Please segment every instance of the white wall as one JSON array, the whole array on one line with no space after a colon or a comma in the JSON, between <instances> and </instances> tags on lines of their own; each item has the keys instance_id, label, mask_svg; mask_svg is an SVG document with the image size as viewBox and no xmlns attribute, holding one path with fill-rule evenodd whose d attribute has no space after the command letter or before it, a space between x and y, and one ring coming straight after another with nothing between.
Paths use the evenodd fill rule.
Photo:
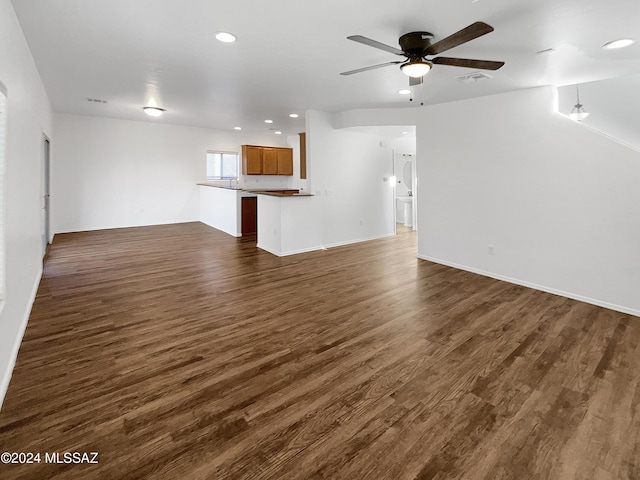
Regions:
<instances>
[{"instance_id":1,"label":"white wall","mask_svg":"<svg viewBox=\"0 0 640 480\"><path fill-rule=\"evenodd\" d=\"M272 135L261 137L247 137L240 133L193 127L162 124L151 121L133 121L63 114L56 114L54 118L55 132L55 164L52 179L52 199L54 206L53 228L55 232L65 232L194 221L199 221L199 192L196 184L206 179L206 150L241 151L241 143L286 147L286 139L275 139ZM257 185L261 188L288 186L291 181L288 177L264 177L251 179L251 187Z\"/></svg>"},{"instance_id":2,"label":"white wall","mask_svg":"<svg viewBox=\"0 0 640 480\"><path fill-rule=\"evenodd\" d=\"M391 146L386 138L373 135L332 128L333 114L316 111L306 111L309 191L318 197L316 214L317 220L322 227L322 239L325 247L333 246L387 236L394 234L393 210L394 206L393 190L388 182L383 182L383 177L392 177L393 159Z\"/></svg>"},{"instance_id":3,"label":"white wall","mask_svg":"<svg viewBox=\"0 0 640 480\"><path fill-rule=\"evenodd\" d=\"M418 200L419 256L425 258L635 314L640 316L640 214L640 191L636 182L640 177L640 153L593 132L570 120L553 113L553 93L551 88L539 88L427 107L423 109L418 121L417 160L420 196ZM495 255L488 255L488 244L495 245Z\"/></svg>"},{"instance_id":4,"label":"white wall","mask_svg":"<svg viewBox=\"0 0 640 480\"><path fill-rule=\"evenodd\" d=\"M402 126L415 125L421 110L417 103L415 102L405 108L386 108L358 109L341 112L334 115L332 121L334 128L344 128L362 126L381 126L385 127L392 126Z\"/></svg>"},{"instance_id":5,"label":"white wall","mask_svg":"<svg viewBox=\"0 0 640 480\"><path fill-rule=\"evenodd\" d=\"M42 249L41 194L43 147L43 133L54 139L53 146L55 150L55 139L52 134L51 107L37 70L9 0L0 0L0 81L7 87L8 99L8 127L6 157L3 180L5 217L6 299L0 314L0 404L4 398L18 350L24 331L42 272Z\"/></svg>"}]
</instances>

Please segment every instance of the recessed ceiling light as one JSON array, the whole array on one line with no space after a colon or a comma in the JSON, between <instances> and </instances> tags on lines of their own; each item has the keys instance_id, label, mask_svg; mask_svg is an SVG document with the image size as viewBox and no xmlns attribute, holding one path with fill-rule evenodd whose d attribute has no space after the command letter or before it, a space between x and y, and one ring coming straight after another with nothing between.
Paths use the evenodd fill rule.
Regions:
<instances>
[{"instance_id":1,"label":"recessed ceiling light","mask_svg":"<svg viewBox=\"0 0 640 480\"><path fill-rule=\"evenodd\" d=\"M403 89L398 91L398 93L402 95L407 95L411 94L411 90L409 89Z\"/></svg>"},{"instance_id":2,"label":"recessed ceiling light","mask_svg":"<svg viewBox=\"0 0 640 480\"><path fill-rule=\"evenodd\" d=\"M630 39L620 39L618 40L612 41L605 44L603 46L604 49L616 49L623 48L629 46L634 43L634 40Z\"/></svg>"},{"instance_id":3,"label":"recessed ceiling light","mask_svg":"<svg viewBox=\"0 0 640 480\"><path fill-rule=\"evenodd\" d=\"M298 118L299 116L298 114L292 113L288 115L290 116L288 117L294 118Z\"/></svg>"},{"instance_id":4,"label":"recessed ceiling light","mask_svg":"<svg viewBox=\"0 0 640 480\"><path fill-rule=\"evenodd\" d=\"M401 133L404 135L406 135L410 132L406 131L403 131Z\"/></svg>"},{"instance_id":5,"label":"recessed ceiling light","mask_svg":"<svg viewBox=\"0 0 640 480\"><path fill-rule=\"evenodd\" d=\"M148 115L154 117L158 117L162 115L166 110L158 107L154 107L148 106L147 107L143 107L143 111Z\"/></svg>"},{"instance_id":6,"label":"recessed ceiling light","mask_svg":"<svg viewBox=\"0 0 640 480\"><path fill-rule=\"evenodd\" d=\"M273 122L274 121L270 119L266 119L265 121L264 119L264 123L268 124L272 124Z\"/></svg>"},{"instance_id":7,"label":"recessed ceiling light","mask_svg":"<svg viewBox=\"0 0 640 480\"><path fill-rule=\"evenodd\" d=\"M239 126L237 126L233 128L235 129L233 130L235 130L239 131L243 129Z\"/></svg>"},{"instance_id":8,"label":"recessed ceiling light","mask_svg":"<svg viewBox=\"0 0 640 480\"><path fill-rule=\"evenodd\" d=\"M232 43L236 41L237 37L234 35L230 33L226 32L218 32L215 34L215 38L221 42L226 43Z\"/></svg>"},{"instance_id":9,"label":"recessed ceiling light","mask_svg":"<svg viewBox=\"0 0 640 480\"><path fill-rule=\"evenodd\" d=\"M281 135L283 133L280 131L275 131L274 133L277 135Z\"/></svg>"}]
</instances>

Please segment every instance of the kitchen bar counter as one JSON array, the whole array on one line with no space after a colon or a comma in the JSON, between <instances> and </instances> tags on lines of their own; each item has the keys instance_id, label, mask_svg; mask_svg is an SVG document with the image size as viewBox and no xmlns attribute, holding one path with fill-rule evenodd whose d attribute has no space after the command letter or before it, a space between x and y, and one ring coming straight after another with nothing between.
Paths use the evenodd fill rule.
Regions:
<instances>
[{"instance_id":1,"label":"kitchen bar counter","mask_svg":"<svg viewBox=\"0 0 640 480\"><path fill-rule=\"evenodd\" d=\"M243 189L236 186L226 186L200 182L200 218L203 223L237 237L242 236L242 197L257 197L257 247L278 256L284 256L322 249L321 232L318 223L321 213L319 202L321 198L291 189ZM288 201L290 197L303 198L307 200Z\"/></svg>"},{"instance_id":2,"label":"kitchen bar counter","mask_svg":"<svg viewBox=\"0 0 640 480\"><path fill-rule=\"evenodd\" d=\"M283 256L318 250L322 248L320 227L318 221L320 217L319 202L320 198L312 195L282 195L258 194L257 246L277 256ZM301 197L296 200L288 200L291 196Z\"/></svg>"},{"instance_id":3,"label":"kitchen bar counter","mask_svg":"<svg viewBox=\"0 0 640 480\"><path fill-rule=\"evenodd\" d=\"M203 183L197 185L204 187L200 189L200 221L210 226L223 231L236 237L242 236L242 210L241 206L243 197L257 197L257 194L245 191L235 187L228 187Z\"/></svg>"},{"instance_id":4,"label":"kitchen bar counter","mask_svg":"<svg viewBox=\"0 0 640 480\"><path fill-rule=\"evenodd\" d=\"M264 191L255 192L255 193L261 195L266 195L278 197L309 197L314 195L307 193L290 193L276 192Z\"/></svg>"},{"instance_id":5,"label":"kitchen bar counter","mask_svg":"<svg viewBox=\"0 0 640 480\"><path fill-rule=\"evenodd\" d=\"M228 190L235 190L245 192L252 194L259 194L282 197L302 197L313 196L312 194L306 193L302 193L298 190L292 189L246 189L241 187L235 186L218 185L206 182L203 182L196 185L211 187L220 188Z\"/></svg>"}]
</instances>

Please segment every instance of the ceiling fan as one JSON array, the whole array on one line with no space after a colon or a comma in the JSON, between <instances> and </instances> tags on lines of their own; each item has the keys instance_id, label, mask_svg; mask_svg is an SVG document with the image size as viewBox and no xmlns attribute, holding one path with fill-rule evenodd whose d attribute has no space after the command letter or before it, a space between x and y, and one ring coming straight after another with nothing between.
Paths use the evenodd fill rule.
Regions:
<instances>
[{"instance_id":1,"label":"ceiling fan","mask_svg":"<svg viewBox=\"0 0 640 480\"><path fill-rule=\"evenodd\" d=\"M416 85L422 83L422 79L430 70L434 64L490 70L497 70L503 66L505 62L445 57L425 58L441 53L489 33L495 29L484 22L476 22L463 29L431 45L434 35L428 32L412 32L402 35L399 39L400 49L382 43L360 35L349 36L347 39L389 52L406 58L403 60L399 60L343 72L340 75L350 75L387 66L400 64L400 69L410 77L410 85Z\"/></svg>"}]
</instances>

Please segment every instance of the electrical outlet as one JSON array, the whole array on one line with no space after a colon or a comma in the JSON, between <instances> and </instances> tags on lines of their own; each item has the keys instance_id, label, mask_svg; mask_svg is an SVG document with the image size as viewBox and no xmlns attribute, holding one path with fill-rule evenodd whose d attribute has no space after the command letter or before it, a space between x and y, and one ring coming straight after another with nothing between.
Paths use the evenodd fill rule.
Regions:
<instances>
[{"instance_id":1,"label":"electrical outlet","mask_svg":"<svg viewBox=\"0 0 640 480\"><path fill-rule=\"evenodd\" d=\"M488 246L488 254L490 255L494 255L495 253L495 246L490 244Z\"/></svg>"}]
</instances>

